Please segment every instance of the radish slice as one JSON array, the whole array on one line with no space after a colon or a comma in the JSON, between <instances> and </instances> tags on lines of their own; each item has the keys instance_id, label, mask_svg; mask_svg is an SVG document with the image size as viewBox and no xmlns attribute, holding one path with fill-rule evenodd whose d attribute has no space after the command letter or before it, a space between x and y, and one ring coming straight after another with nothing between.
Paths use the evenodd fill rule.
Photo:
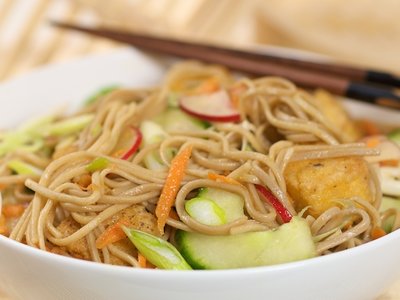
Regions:
<instances>
[{"instance_id":1,"label":"radish slice","mask_svg":"<svg viewBox=\"0 0 400 300\"><path fill-rule=\"evenodd\" d=\"M225 90L221 90L211 94L206 94L191 96L187 96L182 98L179 103L181 109L187 113L193 116L207 121L222 122L240 122L240 114L232 105L230 98L228 94Z\"/></svg>"},{"instance_id":2,"label":"radish slice","mask_svg":"<svg viewBox=\"0 0 400 300\"><path fill-rule=\"evenodd\" d=\"M129 129L124 132L119 141L115 149L117 150L118 157L125 160L129 159L138 149L142 141L143 137L141 132L138 128L129 127Z\"/></svg>"}]
</instances>

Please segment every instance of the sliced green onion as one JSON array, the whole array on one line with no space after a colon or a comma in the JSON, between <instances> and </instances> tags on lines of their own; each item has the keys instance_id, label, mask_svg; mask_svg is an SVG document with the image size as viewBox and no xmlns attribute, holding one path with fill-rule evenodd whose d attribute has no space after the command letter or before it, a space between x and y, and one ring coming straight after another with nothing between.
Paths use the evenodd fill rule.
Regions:
<instances>
[{"instance_id":1,"label":"sliced green onion","mask_svg":"<svg viewBox=\"0 0 400 300\"><path fill-rule=\"evenodd\" d=\"M12 160L8 162L7 165L11 170L20 175L41 175L43 171L42 170L31 165L27 163L23 162L19 160Z\"/></svg>"},{"instance_id":2,"label":"sliced green onion","mask_svg":"<svg viewBox=\"0 0 400 300\"><path fill-rule=\"evenodd\" d=\"M5 135L3 139L0 143L0 157L8 153L18 149L28 152L35 152L42 147L44 143L42 138L35 138L31 136L27 133L21 132L12 132Z\"/></svg>"},{"instance_id":3,"label":"sliced green onion","mask_svg":"<svg viewBox=\"0 0 400 300\"><path fill-rule=\"evenodd\" d=\"M82 115L64 120L53 124L48 127L46 132L48 135L63 136L71 134L78 132L84 128L93 120L94 116L93 114L84 114L86 115Z\"/></svg>"},{"instance_id":4,"label":"sliced green onion","mask_svg":"<svg viewBox=\"0 0 400 300\"><path fill-rule=\"evenodd\" d=\"M38 136L42 136L43 132L42 133L42 129L48 126L55 121L56 117L56 115L48 115L50 116L45 116L40 118L29 121L23 124L18 130L18 132L23 132L28 134L31 136L33 135Z\"/></svg>"},{"instance_id":5,"label":"sliced green onion","mask_svg":"<svg viewBox=\"0 0 400 300\"><path fill-rule=\"evenodd\" d=\"M180 94L172 92L168 94L167 99L168 107L173 108L178 108L179 106L179 100Z\"/></svg>"},{"instance_id":6,"label":"sliced green onion","mask_svg":"<svg viewBox=\"0 0 400 300\"><path fill-rule=\"evenodd\" d=\"M154 265L159 268L163 269L178 270L190 270L192 269L179 252L173 245L166 241L160 238L155 236L138 230L132 229L122 226L125 233L134 245L143 256Z\"/></svg>"},{"instance_id":7,"label":"sliced green onion","mask_svg":"<svg viewBox=\"0 0 400 300\"><path fill-rule=\"evenodd\" d=\"M109 163L109 160L103 157L99 157L95 159L91 162L91 163L86 166L86 170L89 172L93 172L101 170L107 167Z\"/></svg>"},{"instance_id":8,"label":"sliced green onion","mask_svg":"<svg viewBox=\"0 0 400 300\"><path fill-rule=\"evenodd\" d=\"M120 87L116 86L118 85L114 85L110 86L104 87L97 91L92 95L87 98L84 102L84 106L88 106L88 105L92 104L102 96L104 96Z\"/></svg>"}]
</instances>

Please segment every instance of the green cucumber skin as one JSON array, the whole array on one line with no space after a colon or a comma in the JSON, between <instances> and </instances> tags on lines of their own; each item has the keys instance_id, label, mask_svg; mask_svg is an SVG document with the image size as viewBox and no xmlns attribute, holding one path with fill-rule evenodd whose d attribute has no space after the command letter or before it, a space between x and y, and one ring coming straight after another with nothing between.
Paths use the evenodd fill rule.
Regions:
<instances>
[{"instance_id":1,"label":"green cucumber skin","mask_svg":"<svg viewBox=\"0 0 400 300\"><path fill-rule=\"evenodd\" d=\"M190 266L194 269L201 270L207 269L206 266L197 261L193 259L192 258L190 249L188 248L186 244L187 236L187 232L180 230L178 230L175 235L175 241L177 245L178 250L185 259Z\"/></svg>"},{"instance_id":2,"label":"green cucumber skin","mask_svg":"<svg viewBox=\"0 0 400 300\"><path fill-rule=\"evenodd\" d=\"M209 236L197 233L178 231L175 237L178 249L187 262L195 269L226 269L252 267L263 266L283 263L310 258L316 255L315 245L308 225L305 220L295 217L291 222L283 225L279 229L267 231L244 233L236 235L218 236Z\"/></svg>"}]
</instances>

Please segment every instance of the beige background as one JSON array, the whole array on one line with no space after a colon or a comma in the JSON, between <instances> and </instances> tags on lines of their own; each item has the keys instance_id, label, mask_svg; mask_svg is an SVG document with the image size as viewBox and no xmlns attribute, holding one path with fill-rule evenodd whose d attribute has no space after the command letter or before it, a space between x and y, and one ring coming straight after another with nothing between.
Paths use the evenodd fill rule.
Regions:
<instances>
[{"instance_id":1,"label":"beige background","mask_svg":"<svg viewBox=\"0 0 400 300\"><path fill-rule=\"evenodd\" d=\"M101 39L87 37L80 34L63 32L49 26L47 20L51 19L66 20L87 24L101 24L176 36L193 39L246 46L267 45L289 47L310 51L330 56L337 60L363 66L368 66L400 73L400 60L398 56L400 52L400 1L396 0L289 0L115 0L0 0L0 77L0 81L15 77L41 65L56 63L73 59L87 54L108 51L120 45ZM400 299L400 282L391 287L380 299ZM0 299L5 299L5 295L0 294Z\"/></svg>"}]
</instances>

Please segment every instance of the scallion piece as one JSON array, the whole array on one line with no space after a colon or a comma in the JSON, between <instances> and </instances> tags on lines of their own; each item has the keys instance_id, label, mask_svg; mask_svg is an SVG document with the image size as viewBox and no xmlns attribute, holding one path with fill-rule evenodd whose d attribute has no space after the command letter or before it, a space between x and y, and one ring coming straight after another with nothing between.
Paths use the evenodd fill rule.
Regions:
<instances>
[{"instance_id":1,"label":"scallion piece","mask_svg":"<svg viewBox=\"0 0 400 300\"><path fill-rule=\"evenodd\" d=\"M102 88L94 93L94 94L88 97L84 102L84 106L87 106L94 103L102 96L104 96L118 88L118 86L116 85L111 85L113 86L109 86Z\"/></svg>"},{"instance_id":2,"label":"scallion piece","mask_svg":"<svg viewBox=\"0 0 400 300\"><path fill-rule=\"evenodd\" d=\"M101 170L107 167L109 163L109 160L103 157L99 157L95 159L91 162L91 163L87 165L86 170L89 172L93 172Z\"/></svg>"},{"instance_id":3,"label":"scallion piece","mask_svg":"<svg viewBox=\"0 0 400 300\"><path fill-rule=\"evenodd\" d=\"M93 120L94 116L91 114L84 114L86 115L82 115L64 120L53 124L48 127L47 129L47 133L48 135L59 136L63 136L71 134L78 132L84 128Z\"/></svg>"},{"instance_id":4,"label":"scallion piece","mask_svg":"<svg viewBox=\"0 0 400 300\"><path fill-rule=\"evenodd\" d=\"M190 270L192 269L179 252L173 245L163 239L147 233L138 230L132 229L122 226L125 233L134 245L143 256L154 265L159 268L163 269L176 270Z\"/></svg>"},{"instance_id":5,"label":"scallion piece","mask_svg":"<svg viewBox=\"0 0 400 300\"><path fill-rule=\"evenodd\" d=\"M12 160L8 162L7 165L11 170L20 175L41 175L43 171L27 163L23 162L19 160Z\"/></svg>"}]
</instances>

